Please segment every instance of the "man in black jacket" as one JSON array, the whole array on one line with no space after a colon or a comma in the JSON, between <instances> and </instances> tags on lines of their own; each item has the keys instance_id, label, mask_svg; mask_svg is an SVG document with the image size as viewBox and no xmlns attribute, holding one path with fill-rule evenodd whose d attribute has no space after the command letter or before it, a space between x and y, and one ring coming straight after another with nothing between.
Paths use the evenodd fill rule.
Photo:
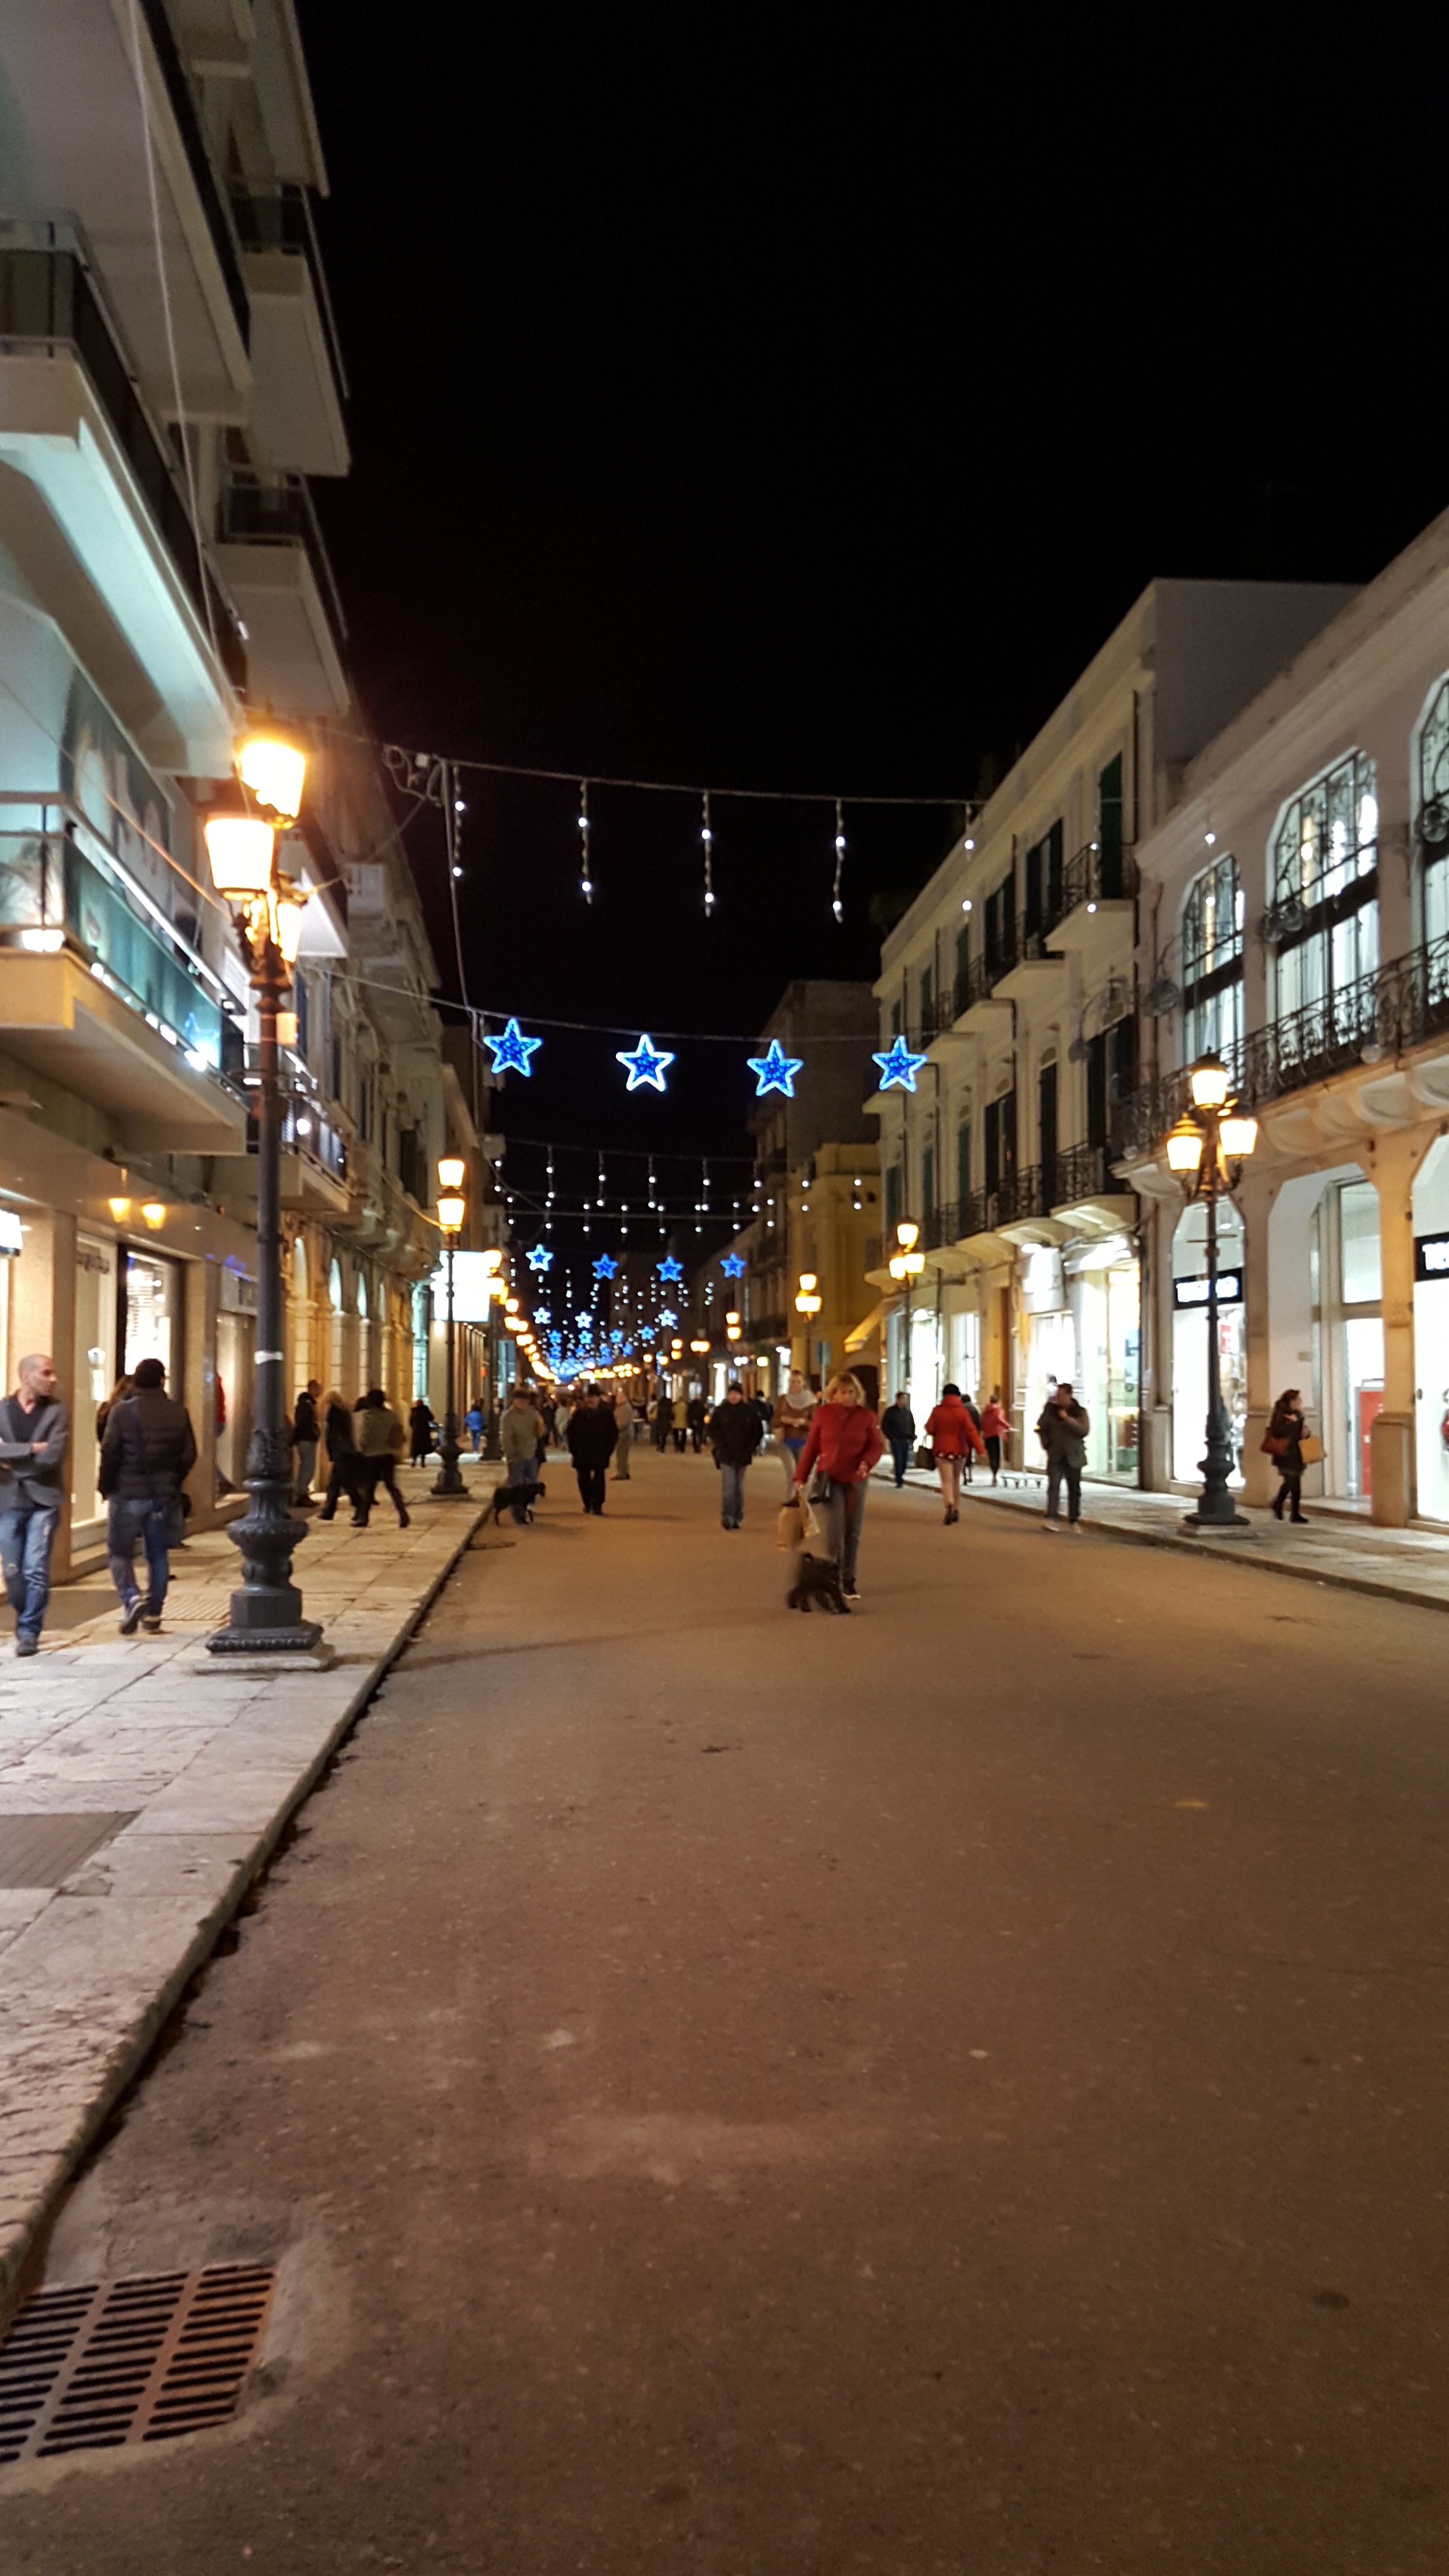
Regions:
<instances>
[{"instance_id":1,"label":"man in black jacket","mask_svg":"<svg viewBox=\"0 0 1449 2576\"><path fill-rule=\"evenodd\" d=\"M311 1380L297 1398L292 1425L292 1444L296 1452L297 1470L293 1499L294 1507L311 1508L312 1499L311 1489L321 1433L316 1401L322 1392L320 1381Z\"/></svg>"},{"instance_id":2,"label":"man in black jacket","mask_svg":"<svg viewBox=\"0 0 1449 2576\"><path fill-rule=\"evenodd\" d=\"M608 1465L618 1437L612 1408L604 1405L598 1388L590 1384L571 1416L567 1437L585 1513L602 1517Z\"/></svg>"},{"instance_id":3,"label":"man in black jacket","mask_svg":"<svg viewBox=\"0 0 1449 2576\"><path fill-rule=\"evenodd\" d=\"M157 1358L146 1358L134 1370L134 1395L111 1409L102 1446L99 1485L109 1504L108 1553L111 1575L122 1604L121 1634L131 1636L142 1621L150 1632L159 1632L169 1576L169 1546L183 1537L182 1486L199 1453L187 1410L165 1394L165 1365ZM137 1541L144 1543L148 1572L148 1591L144 1601L137 1587L134 1566Z\"/></svg>"},{"instance_id":4,"label":"man in black jacket","mask_svg":"<svg viewBox=\"0 0 1449 2576\"><path fill-rule=\"evenodd\" d=\"M708 1435L715 1461L721 1472L721 1518L726 1531L742 1527L745 1473L764 1436L757 1406L745 1401L740 1383L733 1381L728 1385L723 1403L716 1407L708 1425Z\"/></svg>"}]
</instances>

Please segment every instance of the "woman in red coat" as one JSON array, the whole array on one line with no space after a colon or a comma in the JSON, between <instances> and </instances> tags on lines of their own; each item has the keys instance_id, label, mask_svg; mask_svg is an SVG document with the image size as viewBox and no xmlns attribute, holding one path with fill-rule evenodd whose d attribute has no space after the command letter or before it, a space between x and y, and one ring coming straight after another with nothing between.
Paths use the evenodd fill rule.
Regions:
<instances>
[{"instance_id":1,"label":"woman in red coat","mask_svg":"<svg viewBox=\"0 0 1449 2576\"><path fill-rule=\"evenodd\" d=\"M972 1414L954 1383L948 1383L943 1390L941 1401L932 1412L925 1426L926 1438L931 1443L942 1486L945 1526L959 1521L959 1496L962 1459L972 1453L985 1457L985 1446Z\"/></svg>"},{"instance_id":2,"label":"woman in red coat","mask_svg":"<svg viewBox=\"0 0 1449 2576\"><path fill-rule=\"evenodd\" d=\"M848 1601L859 1601L856 1577L861 1525L869 1476L885 1448L876 1413L865 1403L861 1383L852 1373L842 1373L832 1377L813 1413L809 1433L794 1477L802 1487L817 1468L821 1479L813 1500L819 1501L832 1553L839 1564L842 1589Z\"/></svg>"}]
</instances>

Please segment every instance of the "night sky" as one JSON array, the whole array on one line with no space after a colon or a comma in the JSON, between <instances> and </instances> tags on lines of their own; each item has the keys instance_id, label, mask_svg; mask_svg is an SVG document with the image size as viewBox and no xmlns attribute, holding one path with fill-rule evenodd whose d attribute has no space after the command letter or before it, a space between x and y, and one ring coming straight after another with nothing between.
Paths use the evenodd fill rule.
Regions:
<instances>
[{"instance_id":1,"label":"night sky","mask_svg":"<svg viewBox=\"0 0 1449 2576\"><path fill-rule=\"evenodd\" d=\"M377 19L348 0L299 0L332 186L321 229L351 380L352 479L316 492L349 614L353 673L374 730L426 750L583 772L891 796L972 796L988 758L1005 767L1153 574L1368 579L1449 499L1443 423L1444 321L1412 81L1377 96L1372 62L1303 67L1300 23L1210 56L1163 61L1157 92L1134 92L1130 58L1051 49L1054 20L1023 21L1020 51L969 12L943 35L929 13L597 15L441 5ZM878 971L871 898L914 889L950 844L952 809L847 809L846 925L831 920L832 807L715 803L716 919L702 911L698 809L691 800L592 791L595 907L579 899L575 789L471 780L461 914L471 998L545 1034L532 1081L510 1080L503 1122L515 1135L739 1153L752 1082L733 1048L680 1048L667 1099L626 1093L607 1040L548 1031L548 1018L664 1030L752 1031L793 976ZM427 823L408 835L448 989L455 989L441 840Z\"/></svg>"}]
</instances>

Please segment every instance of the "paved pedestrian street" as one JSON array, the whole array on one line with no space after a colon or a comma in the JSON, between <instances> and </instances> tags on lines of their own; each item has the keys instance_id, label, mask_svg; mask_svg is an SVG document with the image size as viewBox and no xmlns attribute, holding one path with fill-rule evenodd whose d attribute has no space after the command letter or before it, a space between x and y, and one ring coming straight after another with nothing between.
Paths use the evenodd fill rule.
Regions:
<instances>
[{"instance_id":1,"label":"paved pedestrian street","mask_svg":"<svg viewBox=\"0 0 1449 2576\"><path fill-rule=\"evenodd\" d=\"M1028 1513L970 1507L950 1530L928 1492L871 1489L852 1618L787 1613L772 1464L749 1471L744 1529L725 1534L710 1460L642 1453L591 1520L556 1465L535 1525L469 1549L359 1724L57 2214L36 2278L50 2288L240 2264L277 2268L266 2338L234 2419L182 2438L0 2469L0 2563L7 2576L314 2576L367 2567L454 2576L1082 2576L1238 2576L1443 2576L1449 2524L1442 2466L1446 1721L1443 1611L1097 1535L1047 1542Z\"/></svg>"}]
</instances>

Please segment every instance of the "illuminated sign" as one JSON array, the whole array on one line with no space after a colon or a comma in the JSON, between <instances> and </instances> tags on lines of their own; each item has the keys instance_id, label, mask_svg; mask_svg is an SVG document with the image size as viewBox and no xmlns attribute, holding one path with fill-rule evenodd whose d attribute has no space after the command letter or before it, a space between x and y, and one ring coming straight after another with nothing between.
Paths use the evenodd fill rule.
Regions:
<instances>
[{"instance_id":1,"label":"illuminated sign","mask_svg":"<svg viewBox=\"0 0 1449 2576\"><path fill-rule=\"evenodd\" d=\"M1207 1307L1209 1295L1209 1283L1206 1276L1175 1279L1173 1283L1174 1303L1178 1309ZM1218 1273L1216 1293L1219 1306L1244 1302L1241 1275L1233 1270Z\"/></svg>"},{"instance_id":2,"label":"illuminated sign","mask_svg":"<svg viewBox=\"0 0 1449 2576\"><path fill-rule=\"evenodd\" d=\"M1417 1282L1449 1279L1449 1232L1440 1232L1415 1238L1415 1275Z\"/></svg>"}]
</instances>

